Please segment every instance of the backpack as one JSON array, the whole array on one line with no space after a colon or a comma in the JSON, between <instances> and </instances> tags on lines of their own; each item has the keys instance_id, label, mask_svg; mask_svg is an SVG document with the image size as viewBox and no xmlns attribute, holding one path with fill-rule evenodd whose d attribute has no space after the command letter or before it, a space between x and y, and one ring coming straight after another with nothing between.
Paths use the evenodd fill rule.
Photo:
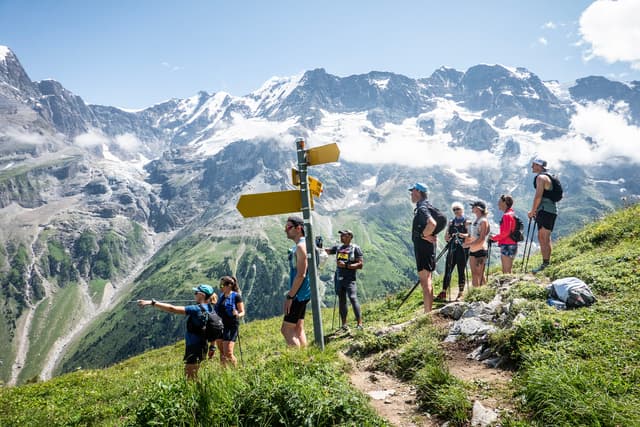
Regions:
<instances>
[{"instance_id":1,"label":"backpack","mask_svg":"<svg viewBox=\"0 0 640 427\"><path fill-rule=\"evenodd\" d=\"M523 232L524 228L524 225L521 219L520 219L514 212L513 217L515 221L515 225L514 229L510 232L509 236L512 240L516 242L520 242L524 240L524 236Z\"/></svg>"},{"instance_id":2,"label":"backpack","mask_svg":"<svg viewBox=\"0 0 640 427\"><path fill-rule=\"evenodd\" d=\"M432 234L434 236L436 235L446 227L448 223L447 217L438 209L433 206L427 201L427 207L431 216L436 222L436 226Z\"/></svg>"},{"instance_id":3,"label":"backpack","mask_svg":"<svg viewBox=\"0 0 640 427\"><path fill-rule=\"evenodd\" d=\"M223 323L221 318L211 305L209 303L209 307L211 311L207 312L203 306L199 305L200 310L199 319L200 326L193 323L190 316L187 322L187 330L191 333L197 334L203 337L208 341L211 342L222 337L224 328Z\"/></svg>"},{"instance_id":4,"label":"backpack","mask_svg":"<svg viewBox=\"0 0 640 427\"><path fill-rule=\"evenodd\" d=\"M553 188L550 190L544 190L543 197L548 199L554 202L560 201L563 197L563 188L561 183L556 175L552 175L546 172L542 172L541 175L546 175L551 179ZM537 176L535 176L533 184L535 189L537 187L536 182Z\"/></svg>"},{"instance_id":5,"label":"backpack","mask_svg":"<svg viewBox=\"0 0 640 427\"><path fill-rule=\"evenodd\" d=\"M573 277L568 277L555 280L551 284L547 289L548 293L550 297L564 302L567 308L575 308L589 306L596 302L596 299L589 287L580 279Z\"/></svg>"}]
</instances>

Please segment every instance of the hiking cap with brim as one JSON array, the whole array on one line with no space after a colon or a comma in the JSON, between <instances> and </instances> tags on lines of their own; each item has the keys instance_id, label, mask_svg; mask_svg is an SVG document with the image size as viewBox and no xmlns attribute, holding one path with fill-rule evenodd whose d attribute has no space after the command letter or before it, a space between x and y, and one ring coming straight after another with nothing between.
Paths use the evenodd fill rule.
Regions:
<instances>
[{"instance_id":1,"label":"hiking cap with brim","mask_svg":"<svg viewBox=\"0 0 640 427\"><path fill-rule=\"evenodd\" d=\"M428 192L428 188L426 184L418 182L417 182L411 186L408 190L409 191L415 190L426 193Z\"/></svg>"},{"instance_id":2,"label":"hiking cap with brim","mask_svg":"<svg viewBox=\"0 0 640 427\"><path fill-rule=\"evenodd\" d=\"M540 158L537 158L532 161L533 164L536 164L540 166L545 169L546 169L547 165L547 161Z\"/></svg>"},{"instance_id":3,"label":"hiking cap with brim","mask_svg":"<svg viewBox=\"0 0 640 427\"><path fill-rule=\"evenodd\" d=\"M341 230L337 232L341 235L343 234L347 234L351 236L352 237L353 237L353 233L352 231L348 229L343 229L345 230Z\"/></svg>"},{"instance_id":4,"label":"hiking cap with brim","mask_svg":"<svg viewBox=\"0 0 640 427\"><path fill-rule=\"evenodd\" d=\"M201 284L191 289L195 292L199 292L203 293L208 296L209 296L213 295L214 291L213 287L209 285L203 284Z\"/></svg>"}]
</instances>

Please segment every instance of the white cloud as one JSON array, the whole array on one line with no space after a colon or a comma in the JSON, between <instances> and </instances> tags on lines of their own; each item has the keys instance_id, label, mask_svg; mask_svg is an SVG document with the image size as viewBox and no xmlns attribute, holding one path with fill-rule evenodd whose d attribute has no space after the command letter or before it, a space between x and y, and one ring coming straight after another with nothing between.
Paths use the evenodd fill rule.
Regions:
<instances>
[{"instance_id":1,"label":"white cloud","mask_svg":"<svg viewBox=\"0 0 640 427\"><path fill-rule=\"evenodd\" d=\"M544 37L539 37L537 41L540 45L547 46L548 44L548 40Z\"/></svg>"},{"instance_id":2,"label":"white cloud","mask_svg":"<svg viewBox=\"0 0 640 427\"><path fill-rule=\"evenodd\" d=\"M542 25L541 29L555 29L557 28L557 24L551 21L549 21Z\"/></svg>"},{"instance_id":3,"label":"white cloud","mask_svg":"<svg viewBox=\"0 0 640 427\"><path fill-rule=\"evenodd\" d=\"M585 59L601 58L609 63L620 62L628 62L635 69L640 69L640 32L639 28L640 16L640 1L634 0L599 0L592 3L582 14L579 22L581 38L591 47L585 54Z\"/></svg>"},{"instance_id":4,"label":"white cloud","mask_svg":"<svg viewBox=\"0 0 640 427\"><path fill-rule=\"evenodd\" d=\"M84 134L79 135L74 138L74 144L80 147L88 148L92 148L97 146L106 145L110 142L109 138L101 132L97 130L91 130Z\"/></svg>"},{"instance_id":5,"label":"white cloud","mask_svg":"<svg viewBox=\"0 0 640 427\"><path fill-rule=\"evenodd\" d=\"M43 145L47 143L51 142L51 135L42 135L38 133L27 133L15 128L8 128L10 129L0 130L0 136L5 137L11 143L16 143L32 145Z\"/></svg>"},{"instance_id":6,"label":"white cloud","mask_svg":"<svg viewBox=\"0 0 640 427\"><path fill-rule=\"evenodd\" d=\"M629 125L625 117L628 115L628 106L623 103L617 104L611 112L605 103L597 103L584 106L576 105L576 113L572 118L569 134L556 140L544 141L538 147L540 156L548 160L552 165L557 164L565 160L585 166L591 164L606 163L625 158L632 163L640 163L640 151L636 148L640 139L640 127Z\"/></svg>"},{"instance_id":7,"label":"white cloud","mask_svg":"<svg viewBox=\"0 0 640 427\"><path fill-rule=\"evenodd\" d=\"M172 72L179 71L184 69L184 67L182 66L173 65L165 61L164 60L161 64L163 67L168 69Z\"/></svg>"},{"instance_id":8,"label":"white cloud","mask_svg":"<svg viewBox=\"0 0 640 427\"><path fill-rule=\"evenodd\" d=\"M142 144L138 138L132 134L129 133L125 134L119 135L115 138L115 142L121 150L132 153L140 150Z\"/></svg>"}]
</instances>

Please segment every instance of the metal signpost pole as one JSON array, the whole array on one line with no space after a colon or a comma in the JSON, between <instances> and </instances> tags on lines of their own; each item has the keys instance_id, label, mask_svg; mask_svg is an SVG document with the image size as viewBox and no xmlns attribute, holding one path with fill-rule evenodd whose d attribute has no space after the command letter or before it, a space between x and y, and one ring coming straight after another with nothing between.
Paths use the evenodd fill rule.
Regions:
<instances>
[{"instance_id":1,"label":"metal signpost pole","mask_svg":"<svg viewBox=\"0 0 640 427\"><path fill-rule=\"evenodd\" d=\"M322 350L324 350L324 342L319 291L317 283L317 274L315 248L315 242L312 229L311 208L311 196L307 176L307 158L304 146L304 139L298 138L296 141L298 167L300 178L300 191L302 206L302 212L305 225L305 237L307 253L308 269L311 291L311 297L314 328L314 337L316 345Z\"/></svg>"}]
</instances>

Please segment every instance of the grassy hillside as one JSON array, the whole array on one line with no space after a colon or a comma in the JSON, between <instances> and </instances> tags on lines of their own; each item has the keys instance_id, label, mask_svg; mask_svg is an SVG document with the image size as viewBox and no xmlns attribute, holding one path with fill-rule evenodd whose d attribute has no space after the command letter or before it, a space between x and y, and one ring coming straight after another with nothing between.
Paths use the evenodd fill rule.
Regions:
<instances>
[{"instance_id":1,"label":"grassy hillside","mask_svg":"<svg viewBox=\"0 0 640 427\"><path fill-rule=\"evenodd\" d=\"M210 283L217 289L219 278L225 275L237 275L247 307L247 320L266 319L281 313L282 296L288 288L288 276L287 251L292 245L283 232L284 217L280 220L272 219L261 224L254 236L221 237L207 234L203 231L183 237L166 246L154 256L149 265L138 277L132 291L125 300L109 313L96 320L82 339L72 345L61 365L59 372L69 372L79 367L88 368L104 367L150 349L166 345L180 338L183 333L183 324L162 313L141 320L132 302L140 298L153 298L166 301L191 301L191 287L199 283ZM360 217L341 216L333 219L332 233L320 222L314 230L325 237L325 246L338 243L337 229L351 228L356 236L356 241L364 250L366 267L359 275L360 297L364 302L393 293L415 280L414 264L411 247L407 245L406 237L409 226L410 205L380 205L367 214L365 228ZM324 305L331 307L335 301L333 274L335 270L335 258L331 256L320 273L320 290ZM253 227L249 221L245 226Z\"/></svg>"},{"instance_id":2,"label":"grassy hillside","mask_svg":"<svg viewBox=\"0 0 640 427\"><path fill-rule=\"evenodd\" d=\"M242 327L240 344L235 350L245 363L236 370L219 371L217 362L206 362L199 384L187 384L182 378L182 342L143 354L103 370L80 370L45 382L0 390L0 425L355 425L385 425L385 421L373 414L362 394L350 388L346 379L348 368L339 352L344 352L354 359L375 355L377 368L415 385L418 407L452 425L465 425L471 417L471 396L479 393L500 395L511 402L511 411L500 414L502 426L578 425L619 426L640 425L640 350L638 310L640 259L640 206L633 206L589 226L555 245L552 267L544 272L549 276L517 281L510 292L510 298L528 298L519 310L527 317L490 337L493 347L509 358L516 377L509 390L486 389L486 384L461 381L448 371L440 344L444 332L433 324L430 316L422 316L418 290L399 311L397 307L403 293L366 304L363 308L367 329L343 335L330 335L331 310L323 311L324 326L329 338L325 352L315 350L293 351L286 349L279 333L280 318L250 322ZM591 308L560 312L545 305L544 285L549 279L576 275L589 283L599 299ZM487 287L468 294L468 300L490 300L497 288ZM382 333L383 327L416 319L403 327ZM158 311L137 311L141 318L154 318ZM309 314L307 334L313 336ZM533 255L530 264L540 261ZM150 336L161 332L145 331ZM144 326L130 325L133 330ZM180 323L174 315L171 322Z\"/></svg>"}]
</instances>

